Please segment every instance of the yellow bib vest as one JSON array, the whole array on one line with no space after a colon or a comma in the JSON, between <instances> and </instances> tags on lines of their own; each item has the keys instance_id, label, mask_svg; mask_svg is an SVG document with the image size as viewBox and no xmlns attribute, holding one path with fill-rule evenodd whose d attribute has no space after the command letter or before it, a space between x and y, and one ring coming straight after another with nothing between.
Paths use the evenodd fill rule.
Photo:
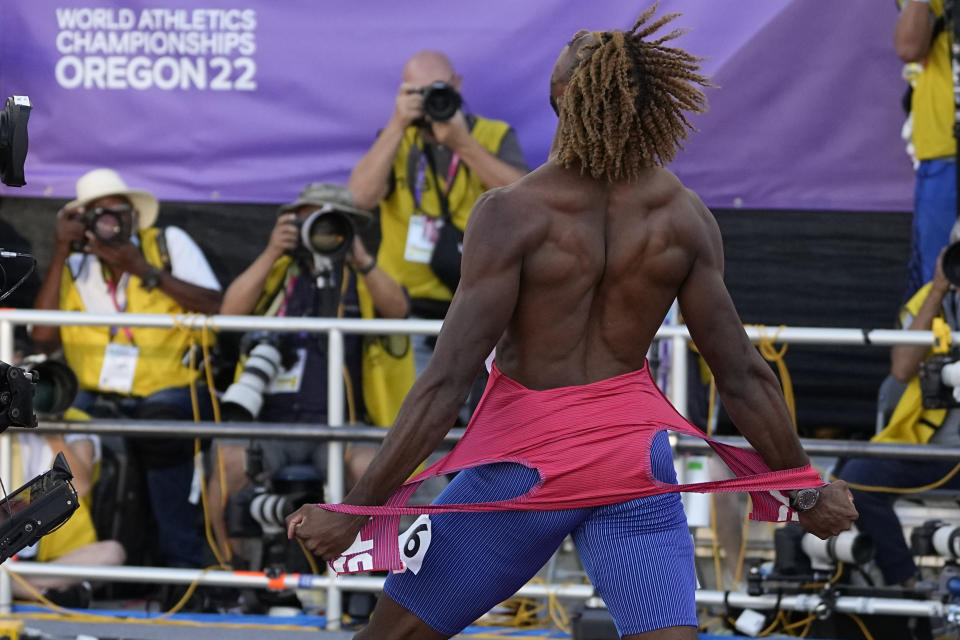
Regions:
<instances>
[{"instance_id":1,"label":"yellow bib vest","mask_svg":"<svg viewBox=\"0 0 960 640\"><path fill-rule=\"evenodd\" d=\"M946 417L947 409L925 409L922 404L922 396L918 377L914 376L907 386L896 406L888 423L883 430L872 438L871 442L924 444L929 441ZM931 291L932 283L927 283L905 305L905 311L915 317ZM932 349L925 357L932 355ZM941 310L939 317L944 317Z\"/></svg>"},{"instance_id":2,"label":"yellow bib vest","mask_svg":"<svg viewBox=\"0 0 960 640\"><path fill-rule=\"evenodd\" d=\"M132 396L143 397L165 388L186 386L196 379L198 373L181 363L190 343L192 333L196 342L200 344L200 331L189 332L185 330L130 327L133 343L139 351L131 392ZM81 389L97 391L106 348L109 343L131 344L126 332L120 328L111 336L111 327L91 326L62 326L60 332L66 361L77 375ZM126 287L127 313L181 314L185 311L174 299L157 288L148 291L141 287L141 279L131 274ZM67 311L86 311L69 266L65 265L60 289L60 309ZM141 248L146 259L151 265L161 268L163 263L157 240L158 229L150 228L139 232Z\"/></svg>"},{"instance_id":3,"label":"yellow bib vest","mask_svg":"<svg viewBox=\"0 0 960 640\"><path fill-rule=\"evenodd\" d=\"M416 213L437 217L441 217L441 206L436 188L437 182L430 168L426 168L427 174L419 207L410 186L411 182L408 164L410 153L414 145L422 149L422 139L416 127L408 127L393 163L393 190L380 204L380 219L382 239L377 258L380 267L407 289L411 297L446 301L452 299L452 292L435 275L428 264L405 261L404 256L410 217ZM486 189L475 173L462 163L448 191L449 210L453 222L461 231L465 228L469 214L475 202ZM495 155L510 127L504 122L477 117L471 134L486 150ZM439 182L443 183L444 175Z\"/></svg>"}]
</instances>

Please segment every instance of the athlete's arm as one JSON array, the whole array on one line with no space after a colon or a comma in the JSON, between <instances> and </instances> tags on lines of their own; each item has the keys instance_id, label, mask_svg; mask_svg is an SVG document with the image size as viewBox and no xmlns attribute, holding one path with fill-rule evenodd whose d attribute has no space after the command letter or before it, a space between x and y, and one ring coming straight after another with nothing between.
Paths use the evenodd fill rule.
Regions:
<instances>
[{"instance_id":1,"label":"athlete's arm","mask_svg":"<svg viewBox=\"0 0 960 640\"><path fill-rule=\"evenodd\" d=\"M347 505L381 505L388 499L439 444L450 429L476 375L507 326L517 303L523 257L529 234L516 225L531 225L530 219L518 220L502 202L503 196L492 190L480 197L471 214L465 234L460 283L446 317L432 358L409 392L392 427L367 470L343 501ZM367 518L324 511L308 504L287 518L288 534L303 539L308 549L326 559L335 557L349 546Z\"/></svg>"},{"instance_id":2,"label":"athlete's arm","mask_svg":"<svg viewBox=\"0 0 960 640\"><path fill-rule=\"evenodd\" d=\"M461 281L445 319L431 360L408 394L388 435L367 471L347 497L346 503L363 505L382 504L436 448L451 427L481 366L501 336L513 314L518 295L524 243L516 228L516 223L500 202L502 197L493 192L478 201L470 217L464 240Z\"/></svg>"},{"instance_id":3,"label":"athlete's arm","mask_svg":"<svg viewBox=\"0 0 960 640\"><path fill-rule=\"evenodd\" d=\"M738 429L772 469L779 470L803 466L810 462L794 430L777 378L749 340L723 281L723 249L718 227L710 212L696 196L691 196L700 214L699 228L692 240L692 250L696 252L693 264L679 292L678 301L690 334L714 375L723 405ZM847 529L857 516L845 484L841 481L823 488L820 503L812 510L801 514L801 522L808 531L824 539Z\"/></svg>"}]
</instances>

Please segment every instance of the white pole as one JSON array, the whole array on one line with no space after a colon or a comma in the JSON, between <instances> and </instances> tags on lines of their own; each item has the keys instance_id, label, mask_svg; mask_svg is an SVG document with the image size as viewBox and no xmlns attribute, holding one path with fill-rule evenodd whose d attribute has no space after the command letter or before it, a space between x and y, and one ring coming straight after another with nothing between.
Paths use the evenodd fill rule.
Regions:
<instances>
[{"instance_id":1,"label":"white pole","mask_svg":"<svg viewBox=\"0 0 960 640\"><path fill-rule=\"evenodd\" d=\"M24 577L62 577L104 581L179 584L189 584L195 581L201 585L280 589L321 589L335 582L342 588L360 592L375 592L382 589L384 577L352 576L335 577L293 573L270 577L261 572L204 571L195 569L179 569L121 566L116 567L67 565L22 561L10 564L10 570ZM920 616L928 617L957 616L960 612L960 605L946 604L938 600L924 600L900 598L839 596L831 608L834 612L875 615ZM726 604L733 607L764 610L777 609L800 611L816 611L828 606L818 594L785 595L781 597L770 594L752 596L743 592L729 592L710 590L696 590L696 603L703 606L720 606ZM592 606L604 606L590 585L567 584L563 585L527 584L520 588L516 595L524 597L544 597L549 595L576 600L590 600Z\"/></svg>"},{"instance_id":2,"label":"white pole","mask_svg":"<svg viewBox=\"0 0 960 640\"><path fill-rule=\"evenodd\" d=\"M329 331L327 356L328 371L327 418L330 426L342 426L344 422L344 391L345 387L343 378L344 362L344 347L343 332L337 328ZM331 440L328 444L328 475L326 500L330 503L340 503L344 496L344 445L342 440ZM327 630L336 631L341 629L342 592L338 582L331 580L327 586Z\"/></svg>"},{"instance_id":3,"label":"white pole","mask_svg":"<svg viewBox=\"0 0 960 640\"><path fill-rule=\"evenodd\" d=\"M12 478L12 455L11 440L12 434L6 433L0 435L0 480L8 492L16 488L11 486ZM0 320L0 361L12 364L14 357L14 327L12 322L8 320ZM3 570L0 574L0 614L10 614L12 606L12 588L11 577Z\"/></svg>"}]
</instances>

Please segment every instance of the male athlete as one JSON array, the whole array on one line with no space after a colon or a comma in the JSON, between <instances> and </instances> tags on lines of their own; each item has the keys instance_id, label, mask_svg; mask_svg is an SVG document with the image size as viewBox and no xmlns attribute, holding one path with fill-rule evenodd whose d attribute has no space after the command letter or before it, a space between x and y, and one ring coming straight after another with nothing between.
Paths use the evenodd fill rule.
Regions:
<instances>
[{"instance_id":1,"label":"male athlete","mask_svg":"<svg viewBox=\"0 0 960 640\"><path fill-rule=\"evenodd\" d=\"M504 502L520 508L479 513L434 513L431 544L419 572L390 575L371 621L357 639L447 639L514 592L533 576L568 534L572 534L587 573L625 639L687 640L697 638L693 550L678 493L665 492L676 483L670 449L660 425L684 430L646 371L645 354L672 301L677 297L691 334L714 374L725 407L768 471L747 466L733 469L742 479L783 478L780 488L806 490L806 504L792 504L806 530L824 539L849 528L857 514L844 482L821 486L794 432L776 379L748 339L724 285L721 236L709 209L666 168L690 128L683 112L704 110L697 59L664 43L678 34L647 41L672 15L653 20L655 6L642 14L632 31L581 32L562 50L551 79L551 98L560 118L549 162L512 185L486 193L477 203L466 230L461 281L440 334L433 359L413 387L372 465L341 505L384 505L443 439L487 355L496 345L496 361L484 399L444 471L464 468L439 498L441 505ZM366 515L336 513L308 504L288 518L288 531L325 559L334 559L348 548L369 519ZM744 460L738 454L723 457L734 468Z\"/></svg>"}]
</instances>

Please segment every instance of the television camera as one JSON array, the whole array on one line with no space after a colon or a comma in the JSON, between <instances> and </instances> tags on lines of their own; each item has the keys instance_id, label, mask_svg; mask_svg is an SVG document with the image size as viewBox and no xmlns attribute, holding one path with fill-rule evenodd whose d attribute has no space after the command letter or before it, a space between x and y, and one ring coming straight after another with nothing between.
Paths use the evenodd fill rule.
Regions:
<instances>
[{"instance_id":1,"label":"television camera","mask_svg":"<svg viewBox=\"0 0 960 640\"><path fill-rule=\"evenodd\" d=\"M65 522L79 506L76 492L71 484L72 474L64 456L59 453L51 470L34 478L0 501L0 563L26 547L34 544L43 536L51 532ZM37 417L34 408L34 397L41 378L41 371L50 368L31 364L23 368L0 362L0 433L10 427L32 428L37 426ZM45 381L42 387L43 409L59 408L63 401L62 387L55 381L49 384Z\"/></svg>"},{"instance_id":2,"label":"television camera","mask_svg":"<svg viewBox=\"0 0 960 640\"><path fill-rule=\"evenodd\" d=\"M4 561L28 546L32 545L67 521L79 505L76 492L71 483L73 475L61 452L56 458L51 470L32 479L0 501L0 562ZM27 126L31 105L28 96L10 96L0 112L0 182L8 186L19 187L25 185L24 168L28 145ZM32 428L37 426L37 419L34 409L34 395L41 380L42 372L29 365L23 368L0 361L0 433L11 427ZM2 260L28 258L33 262L21 279L5 291L0 291L0 302L23 284L35 268L36 262L32 255L0 249L0 270L3 274L3 287L6 287L6 271L2 269ZM44 380L44 408L49 402L51 407L54 399L47 391L54 393Z\"/></svg>"},{"instance_id":3,"label":"television camera","mask_svg":"<svg viewBox=\"0 0 960 640\"><path fill-rule=\"evenodd\" d=\"M27 124L32 106L28 97L15 95L7 98L4 108L0 112L0 182L8 186L19 187L25 185L24 167L28 146Z\"/></svg>"}]
</instances>

